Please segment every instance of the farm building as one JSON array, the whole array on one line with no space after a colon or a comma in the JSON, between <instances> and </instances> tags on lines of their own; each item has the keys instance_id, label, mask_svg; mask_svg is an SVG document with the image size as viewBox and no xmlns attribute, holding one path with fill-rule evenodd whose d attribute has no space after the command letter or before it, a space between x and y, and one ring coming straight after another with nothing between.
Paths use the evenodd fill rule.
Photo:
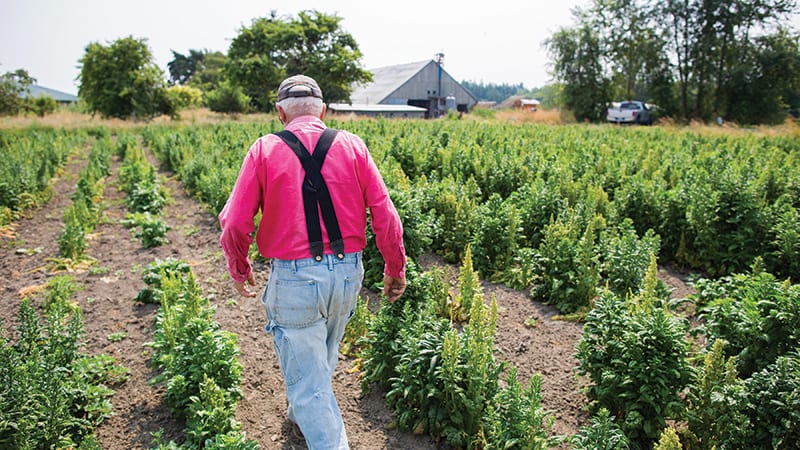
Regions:
<instances>
[{"instance_id":1,"label":"farm building","mask_svg":"<svg viewBox=\"0 0 800 450\"><path fill-rule=\"evenodd\" d=\"M524 97L519 95L515 95L508 98L495 107L499 109L514 108L526 111L536 111L540 103L538 100Z\"/></svg>"},{"instance_id":2,"label":"farm building","mask_svg":"<svg viewBox=\"0 0 800 450\"><path fill-rule=\"evenodd\" d=\"M350 104L329 104L331 111L369 115L382 115L386 117L417 117L434 118L445 114L449 111L467 112L477 103L477 99L466 89L444 70L441 57L437 60L429 60L380 68L371 70L374 81L365 85L357 86L352 93Z\"/></svg>"},{"instance_id":3,"label":"farm building","mask_svg":"<svg viewBox=\"0 0 800 450\"><path fill-rule=\"evenodd\" d=\"M21 93L20 96L24 98L29 97L37 98L43 96L48 96L53 98L58 104L66 104L75 103L78 101L78 97L74 95L53 89L41 86L36 84L31 84L26 92Z\"/></svg>"}]
</instances>

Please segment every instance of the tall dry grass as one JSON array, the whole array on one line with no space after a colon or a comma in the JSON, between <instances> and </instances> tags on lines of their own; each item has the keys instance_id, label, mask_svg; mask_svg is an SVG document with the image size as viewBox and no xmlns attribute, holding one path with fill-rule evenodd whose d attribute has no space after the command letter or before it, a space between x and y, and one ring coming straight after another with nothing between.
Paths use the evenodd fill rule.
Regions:
<instances>
[{"instance_id":1,"label":"tall dry grass","mask_svg":"<svg viewBox=\"0 0 800 450\"><path fill-rule=\"evenodd\" d=\"M261 123L278 119L274 113L238 114L224 114L210 111L206 107L181 111L179 119L172 119L166 116L161 116L148 121L109 119L65 109L42 117L33 115L23 116L0 116L0 129L17 129L38 126L70 129L101 126L117 129L142 127L153 124L211 124L228 122ZM709 134L740 134L786 135L800 138L800 124L796 119L788 118L783 124L775 126L742 127L732 122L725 122L722 126L694 121L686 126L667 119L661 119L653 126L680 131L685 131ZM555 110L524 111L513 109L503 110L478 110L463 116L463 120L507 122L517 124L537 124L556 125L577 123L571 113ZM330 115L338 121L363 120L363 118L352 115ZM618 126L613 124L599 126Z\"/></svg>"},{"instance_id":2,"label":"tall dry grass","mask_svg":"<svg viewBox=\"0 0 800 450\"><path fill-rule=\"evenodd\" d=\"M179 119L172 119L167 116L160 116L147 121L127 120L108 118L102 118L98 115L92 115L69 110L61 110L43 117L32 115L8 116L0 116L0 129L16 129L37 126L71 129L87 127L106 126L113 129L122 128L132 128L141 127L153 124L212 124L232 121L246 123L262 122L277 119L276 114L224 114L210 111L206 107L181 111Z\"/></svg>"}]
</instances>

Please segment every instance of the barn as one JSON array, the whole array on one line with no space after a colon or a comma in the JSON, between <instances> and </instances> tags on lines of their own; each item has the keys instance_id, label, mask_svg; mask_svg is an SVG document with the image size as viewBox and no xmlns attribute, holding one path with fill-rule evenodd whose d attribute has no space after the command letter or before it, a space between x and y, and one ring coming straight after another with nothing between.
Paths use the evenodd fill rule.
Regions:
<instances>
[{"instance_id":1,"label":"barn","mask_svg":"<svg viewBox=\"0 0 800 450\"><path fill-rule=\"evenodd\" d=\"M327 108L336 112L390 116L415 117L419 115L428 118L435 118L444 115L449 111L468 112L477 102L475 96L457 82L443 67L443 55L437 55L437 59L372 69L373 81L364 85L356 86L351 95L351 104L330 104Z\"/></svg>"},{"instance_id":2,"label":"barn","mask_svg":"<svg viewBox=\"0 0 800 450\"><path fill-rule=\"evenodd\" d=\"M60 91L35 84L28 86L27 91L21 93L19 97L30 97L37 98L43 96L48 96L53 98L58 104L69 104L78 102L78 97L74 95Z\"/></svg>"}]
</instances>

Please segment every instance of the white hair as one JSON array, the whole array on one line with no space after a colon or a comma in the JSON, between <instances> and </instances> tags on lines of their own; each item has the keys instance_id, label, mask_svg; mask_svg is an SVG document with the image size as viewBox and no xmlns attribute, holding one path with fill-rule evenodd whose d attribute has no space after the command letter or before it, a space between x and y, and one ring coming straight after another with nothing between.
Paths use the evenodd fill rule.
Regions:
<instances>
[{"instance_id":1,"label":"white hair","mask_svg":"<svg viewBox=\"0 0 800 450\"><path fill-rule=\"evenodd\" d=\"M276 103L289 117L298 117L304 115L320 116L323 111L323 100L315 97L308 96L304 97L289 97Z\"/></svg>"}]
</instances>

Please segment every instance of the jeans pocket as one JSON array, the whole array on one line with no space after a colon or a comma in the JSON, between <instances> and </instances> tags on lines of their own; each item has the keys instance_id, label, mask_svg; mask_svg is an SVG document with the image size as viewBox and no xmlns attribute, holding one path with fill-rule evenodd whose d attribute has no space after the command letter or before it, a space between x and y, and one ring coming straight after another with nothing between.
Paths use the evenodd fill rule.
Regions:
<instances>
[{"instance_id":1,"label":"jeans pocket","mask_svg":"<svg viewBox=\"0 0 800 450\"><path fill-rule=\"evenodd\" d=\"M269 317L277 326L295 328L307 327L323 317L320 305L320 300L316 283L311 280L277 280L275 287L275 295L267 305Z\"/></svg>"},{"instance_id":2,"label":"jeans pocket","mask_svg":"<svg viewBox=\"0 0 800 450\"><path fill-rule=\"evenodd\" d=\"M303 373L296 358L293 346L292 340L286 335L282 329L276 328L274 331L274 346L280 365L285 384L290 387L295 384L303 378Z\"/></svg>"},{"instance_id":3,"label":"jeans pocket","mask_svg":"<svg viewBox=\"0 0 800 450\"><path fill-rule=\"evenodd\" d=\"M348 321L353 315L357 305L357 301L362 285L362 277L349 277L345 279L344 286L344 297L346 301L344 310L346 311Z\"/></svg>"}]
</instances>

